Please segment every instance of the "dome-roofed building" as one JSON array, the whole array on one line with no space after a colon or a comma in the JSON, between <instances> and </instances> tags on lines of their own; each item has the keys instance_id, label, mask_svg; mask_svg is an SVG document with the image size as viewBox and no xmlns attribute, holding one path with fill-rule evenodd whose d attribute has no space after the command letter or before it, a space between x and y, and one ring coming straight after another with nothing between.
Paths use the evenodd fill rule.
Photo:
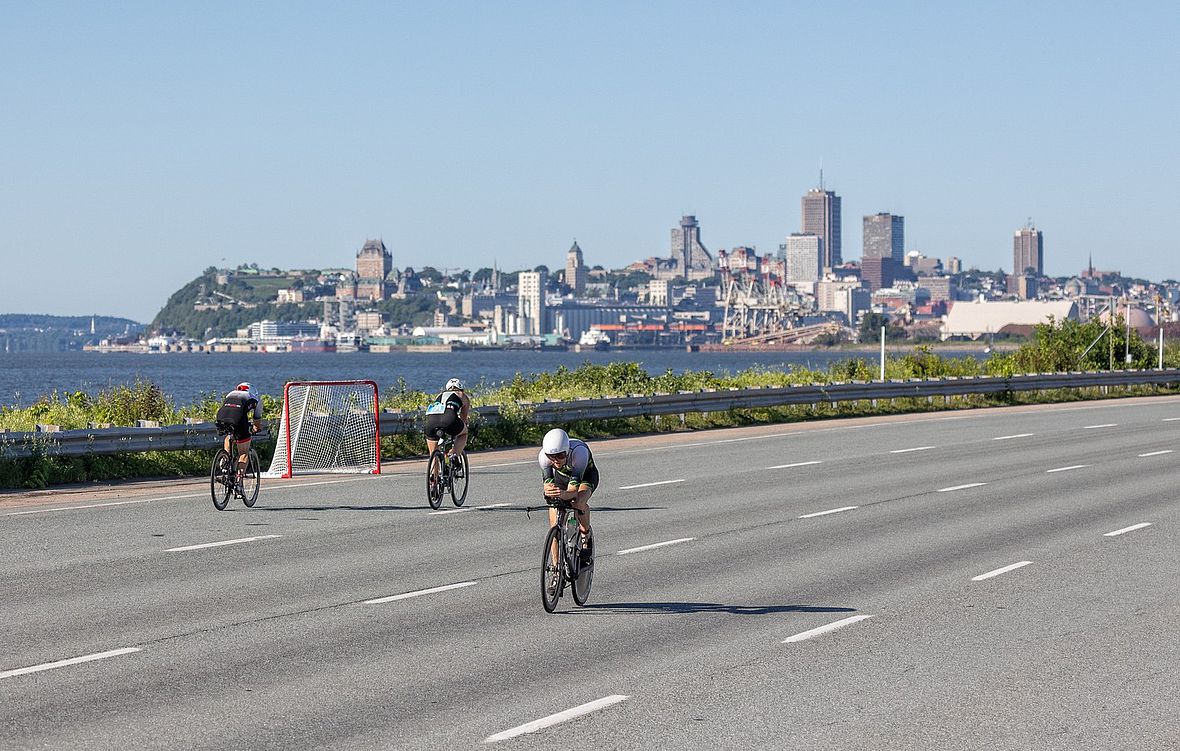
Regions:
<instances>
[{"instance_id":1,"label":"dome-roofed building","mask_svg":"<svg viewBox=\"0 0 1180 751\"><path fill-rule=\"evenodd\" d=\"M1156 323L1151 314L1141 308L1132 306L1124 307L1116 305L1115 310L1115 317L1117 322L1125 326L1129 320L1130 326L1142 335L1147 336L1154 331ZM1107 308L1099 314L1098 320L1106 325L1110 319L1110 312Z\"/></svg>"}]
</instances>

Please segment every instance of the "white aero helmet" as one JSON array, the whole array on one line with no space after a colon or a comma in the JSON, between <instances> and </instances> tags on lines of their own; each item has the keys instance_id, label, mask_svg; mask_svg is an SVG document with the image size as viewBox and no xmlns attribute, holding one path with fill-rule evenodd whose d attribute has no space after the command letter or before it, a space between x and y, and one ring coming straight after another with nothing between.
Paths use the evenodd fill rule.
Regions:
<instances>
[{"instance_id":1,"label":"white aero helmet","mask_svg":"<svg viewBox=\"0 0 1180 751\"><path fill-rule=\"evenodd\" d=\"M444 390L450 391L451 390L464 390L464 386L460 379L456 378L452 378L445 384Z\"/></svg>"},{"instance_id":2,"label":"white aero helmet","mask_svg":"<svg viewBox=\"0 0 1180 751\"><path fill-rule=\"evenodd\" d=\"M552 429L544 436L542 448L543 453L550 455L567 453L569 449L569 437L565 430L559 429Z\"/></svg>"},{"instance_id":3,"label":"white aero helmet","mask_svg":"<svg viewBox=\"0 0 1180 751\"><path fill-rule=\"evenodd\" d=\"M242 391L253 392L253 386L248 382L242 382L237 385L235 390Z\"/></svg>"}]
</instances>

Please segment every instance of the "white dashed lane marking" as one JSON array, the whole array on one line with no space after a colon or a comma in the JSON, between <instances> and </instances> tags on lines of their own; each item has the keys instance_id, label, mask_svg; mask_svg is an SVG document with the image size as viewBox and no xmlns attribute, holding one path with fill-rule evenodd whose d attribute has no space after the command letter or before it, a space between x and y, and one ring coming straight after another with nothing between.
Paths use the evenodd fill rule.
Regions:
<instances>
[{"instance_id":1,"label":"white dashed lane marking","mask_svg":"<svg viewBox=\"0 0 1180 751\"><path fill-rule=\"evenodd\" d=\"M610 695L545 717L490 736L482 742L487 743L492 743L535 732L587 714L612 706L628 699L627 695Z\"/></svg>"},{"instance_id":2,"label":"white dashed lane marking","mask_svg":"<svg viewBox=\"0 0 1180 751\"><path fill-rule=\"evenodd\" d=\"M61 660L53 662L5 671L0 671L0 679L44 671L69 666L142 651L138 648L123 648L114 650Z\"/></svg>"},{"instance_id":3,"label":"white dashed lane marking","mask_svg":"<svg viewBox=\"0 0 1180 751\"><path fill-rule=\"evenodd\" d=\"M818 460L811 461L808 461L772 466L767 469L781 469L815 465L821 464L823 462Z\"/></svg>"},{"instance_id":4,"label":"white dashed lane marking","mask_svg":"<svg viewBox=\"0 0 1180 751\"><path fill-rule=\"evenodd\" d=\"M992 439L996 441L1007 440L1034 436L1036 434L1030 433L1024 433L1020 434L1007 435L996 437Z\"/></svg>"},{"instance_id":5,"label":"white dashed lane marking","mask_svg":"<svg viewBox=\"0 0 1180 751\"><path fill-rule=\"evenodd\" d=\"M801 519L817 517L856 509L859 506L847 506L801 515L797 517Z\"/></svg>"},{"instance_id":6,"label":"white dashed lane marking","mask_svg":"<svg viewBox=\"0 0 1180 751\"><path fill-rule=\"evenodd\" d=\"M1143 522L1121 529L1105 533L1103 536L1111 537L1120 535L1147 527L1152 525L1150 522Z\"/></svg>"},{"instance_id":7,"label":"white dashed lane marking","mask_svg":"<svg viewBox=\"0 0 1180 751\"><path fill-rule=\"evenodd\" d=\"M1173 453L1173 450L1162 450L1158 451L1139 454L1138 457L1142 458L1163 455Z\"/></svg>"},{"instance_id":8,"label":"white dashed lane marking","mask_svg":"<svg viewBox=\"0 0 1180 751\"><path fill-rule=\"evenodd\" d=\"M922 446L913 448L899 449L890 451L891 454L898 454L922 451L929 450L936 448L935 446Z\"/></svg>"},{"instance_id":9,"label":"white dashed lane marking","mask_svg":"<svg viewBox=\"0 0 1180 751\"><path fill-rule=\"evenodd\" d=\"M642 546L618 551L615 555L623 555L655 549L672 545L696 540L696 538L678 538L680 539L671 540Z\"/></svg>"},{"instance_id":10,"label":"white dashed lane marking","mask_svg":"<svg viewBox=\"0 0 1180 751\"><path fill-rule=\"evenodd\" d=\"M1031 561L1021 561L971 578L971 581L982 581L1023 567L1031 564Z\"/></svg>"},{"instance_id":11,"label":"white dashed lane marking","mask_svg":"<svg viewBox=\"0 0 1180 751\"><path fill-rule=\"evenodd\" d=\"M1088 467L1089 465L1081 464L1083 465L1072 465L1051 469L1046 471L1046 473L1054 473L1074 470Z\"/></svg>"},{"instance_id":12,"label":"white dashed lane marking","mask_svg":"<svg viewBox=\"0 0 1180 751\"><path fill-rule=\"evenodd\" d=\"M856 615L800 633L787 638L781 643L794 643L804 641L845 627L873 617L870 615Z\"/></svg>"},{"instance_id":13,"label":"white dashed lane marking","mask_svg":"<svg viewBox=\"0 0 1180 751\"><path fill-rule=\"evenodd\" d=\"M988 484L985 482L977 482L973 483L970 483L938 489L936 492L949 492L983 486Z\"/></svg>"},{"instance_id":14,"label":"white dashed lane marking","mask_svg":"<svg viewBox=\"0 0 1180 751\"><path fill-rule=\"evenodd\" d=\"M622 486L618 489L625 490L634 489L680 483L685 482L685 479L676 479L674 480L669 480L645 483L626 486Z\"/></svg>"},{"instance_id":15,"label":"white dashed lane marking","mask_svg":"<svg viewBox=\"0 0 1180 751\"><path fill-rule=\"evenodd\" d=\"M281 535L264 535L252 537L186 546L168 549L164 552L180 552L219 547L269 539L274 539L282 537Z\"/></svg>"},{"instance_id":16,"label":"white dashed lane marking","mask_svg":"<svg viewBox=\"0 0 1180 751\"><path fill-rule=\"evenodd\" d=\"M479 581L469 581L446 585L379 598L363 601L365 605L380 604L408 599L417 597L476 585Z\"/></svg>"}]
</instances>

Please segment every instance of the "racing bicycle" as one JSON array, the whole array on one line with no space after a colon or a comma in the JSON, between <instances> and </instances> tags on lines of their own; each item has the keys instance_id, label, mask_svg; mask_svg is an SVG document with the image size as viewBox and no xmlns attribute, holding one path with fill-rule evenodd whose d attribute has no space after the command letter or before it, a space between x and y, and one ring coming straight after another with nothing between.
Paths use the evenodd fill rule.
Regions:
<instances>
[{"instance_id":1,"label":"racing bicycle","mask_svg":"<svg viewBox=\"0 0 1180 751\"><path fill-rule=\"evenodd\" d=\"M431 508L437 510L441 505L444 491L448 491L456 508L462 506L467 495L469 480L469 469L468 460L465 452L451 461L447 461L447 454L454 445L454 436L444 435L440 439L435 449L429 457L426 478L427 499Z\"/></svg>"},{"instance_id":2,"label":"racing bicycle","mask_svg":"<svg viewBox=\"0 0 1180 751\"><path fill-rule=\"evenodd\" d=\"M567 583L571 585L574 601L579 606L584 606L588 599L592 583L594 563L592 548L589 560L583 564L581 557L584 536L580 530L573 507L565 500L546 498L546 506L527 507L526 512L531 516L531 511L552 507L557 510L557 521L548 531L545 540L542 558L541 585L542 602L546 612L553 613Z\"/></svg>"},{"instance_id":3,"label":"racing bicycle","mask_svg":"<svg viewBox=\"0 0 1180 751\"><path fill-rule=\"evenodd\" d=\"M213 459L211 467L210 484L213 505L219 512L226 508L231 497L240 498L247 507L253 507L258 496L260 484L260 462L257 452L251 447L248 453L248 460L244 471L240 477L238 473L237 450L238 440L230 432L229 437L230 450L219 449Z\"/></svg>"}]
</instances>

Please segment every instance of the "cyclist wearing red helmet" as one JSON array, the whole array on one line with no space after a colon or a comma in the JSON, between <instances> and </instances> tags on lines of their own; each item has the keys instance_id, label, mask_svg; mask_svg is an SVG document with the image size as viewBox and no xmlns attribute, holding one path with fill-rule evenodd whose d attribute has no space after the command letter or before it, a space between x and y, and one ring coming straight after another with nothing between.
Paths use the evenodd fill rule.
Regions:
<instances>
[{"instance_id":1,"label":"cyclist wearing red helmet","mask_svg":"<svg viewBox=\"0 0 1180 751\"><path fill-rule=\"evenodd\" d=\"M233 390L227 393L216 415L216 423L220 433L225 435L224 444L225 450L229 452L230 434L236 439L237 445L239 473L245 473L252 435L260 430L263 417L260 397L249 382L242 382Z\"/></svg>"}]
</instances>

